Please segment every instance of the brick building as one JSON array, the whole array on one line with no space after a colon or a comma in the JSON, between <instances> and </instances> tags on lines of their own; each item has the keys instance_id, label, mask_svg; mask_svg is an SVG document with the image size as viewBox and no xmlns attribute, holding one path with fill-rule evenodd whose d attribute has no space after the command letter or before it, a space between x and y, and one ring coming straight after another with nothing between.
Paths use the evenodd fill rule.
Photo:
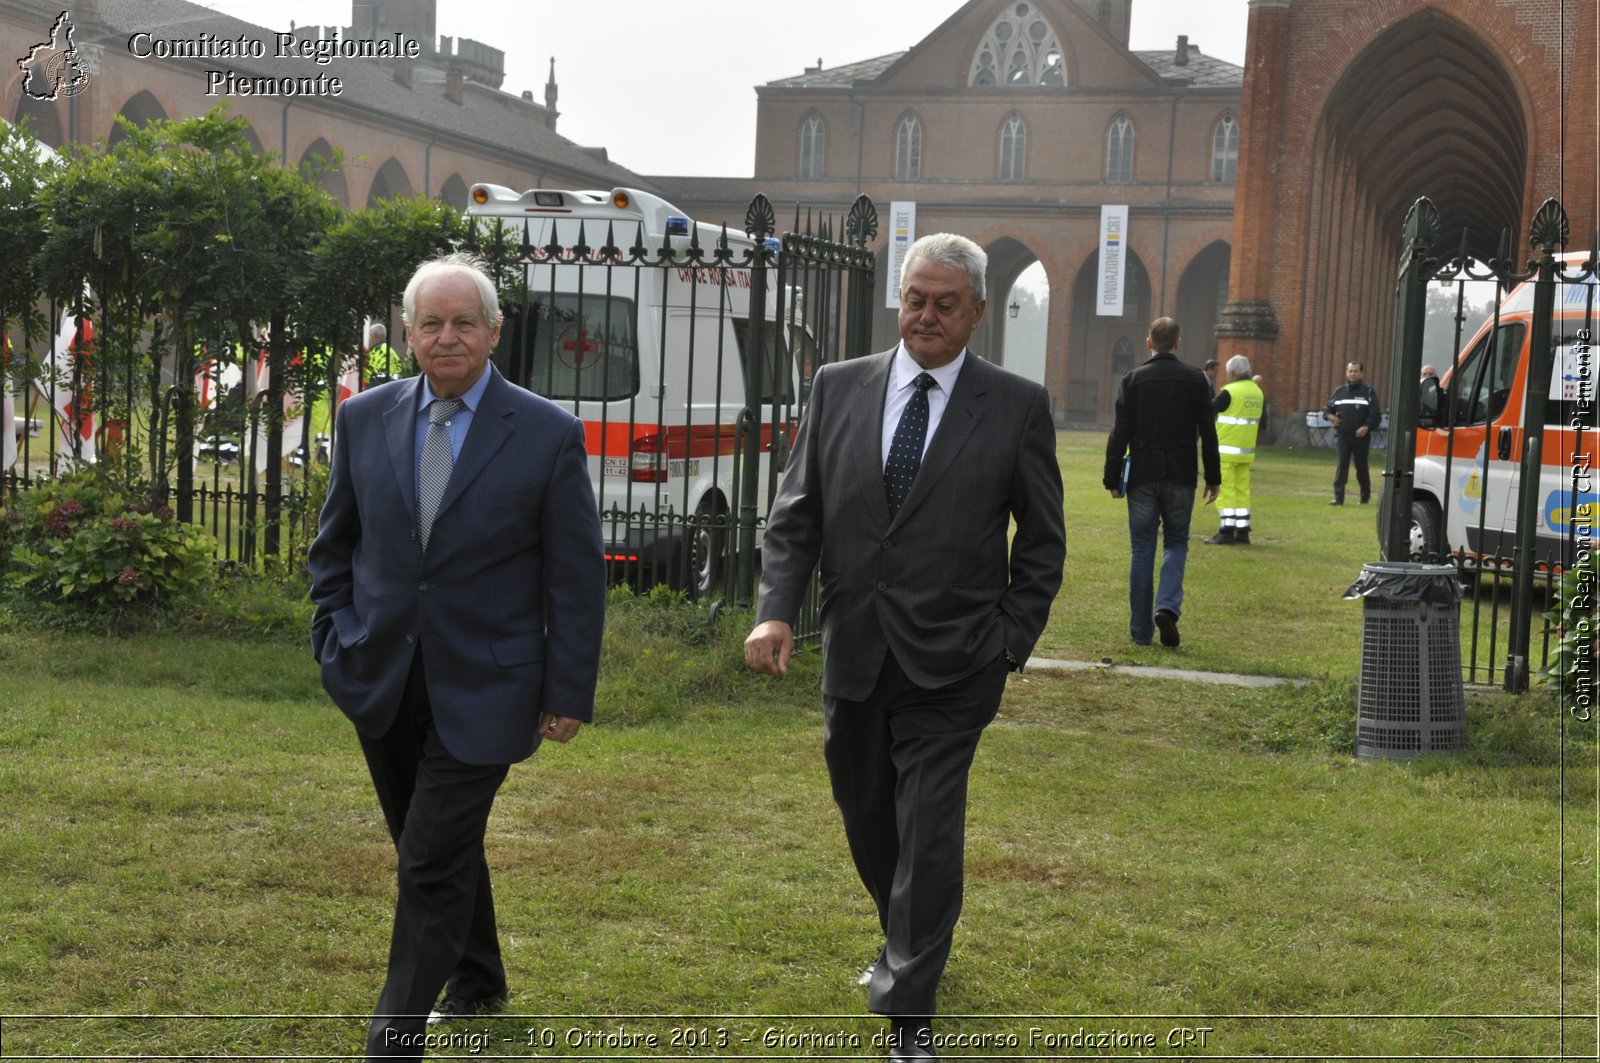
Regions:
<instances>
[{"instance_id":1,"label":"brick building","mask_svg":"<svg viewBox=\"0 0 1600 1063\"><path fill-rule=\"evenodd\" d=\"M1222 354L1245 353L1268 378L1270 398L1282 409L1320 409L1351 358L1362 359L1385 400L1390 371L1395 288L1405 214L1418 197L1428 196L1440 210L1442 260L1453 257L1466 230L1470 256L1486 260L1496 255L1502 232L1510 234L1513 261L1527 261L1530 220L1546 198L1558 198L1569 212L1573 250L1587 250L1597 225L1597 4L1584 0L1250 0L1250 10L1232 279L1221 331Z\"/></svg>"},{"instance_id":2,"label":"brick building","mask_svg":"<svg viewBox=\"0 0 1600 1063\"><path fill-rule=\"evenodd\" d=\"M879 207L879 291L875 293L874 347L887 348L896 340L895 312L884 307L890 203L915 202L917 234L952 230L974 238L990 253L989 313L973 348L1002 362L1008 293L1017 277L1035 261L1042 265L1050 287L1044 362L1017 368L1046 382L1060 423L1109 423L1117 379L1143 357L1148 323L1159 314L1172 314L1185 323L1184 355L1197 365L1214 351L1213 330L1227 291L1243 72L1178 35L1171 50L1132 52L1128 47L1130 0L969 0L909 51L806 71L759 87L755 179L655 178L671 200L698 217L740 226L750 195L762 191L774 202L782 228L794 217L785 204L829 204L842 211L863 192ZM1109 203L1129 207L1123 314L1111 318L1095 314L1101 208Z\"/></svg>"},{"instance_id":3,"label":"brick building","mask_svg":"<svg viewBox=\"0 0 1600 1063\"><path fill-rule=\"evenodd\" d=\"M36 138L53 147L120 136L113 119L120 114L135 122L200 115L227 100L231 114L248 120L251 143L293 164L341 152L344 166L323 181L343 206L359 208L388 195L425 194L464 207L470 184L486 180L514 187L652 187L647 179L609 162L604 148L584 148L559 135L554 64L542 101L501 91L504 53L480 42L434 35L436 0L405 0L352 4L357 24L350 27L300 27L292 32L287 56L276 29L257 26L184 0L78 0L69 9L70 35L51 36L64 5L42 0L0 0L0 39L14 43L0 79L0 116L11 121L27 118ZM415 55L382 54L360 59L338 55L339 46L360 41L415 42ZM314 57L318 47L331 54L325 63Z\"/></svg>"}]
</instances>

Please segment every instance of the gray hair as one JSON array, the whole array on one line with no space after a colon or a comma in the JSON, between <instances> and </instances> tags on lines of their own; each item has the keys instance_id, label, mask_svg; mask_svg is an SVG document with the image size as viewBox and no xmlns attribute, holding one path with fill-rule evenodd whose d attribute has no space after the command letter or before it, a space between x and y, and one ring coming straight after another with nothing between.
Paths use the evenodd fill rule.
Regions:
<instances>
[{"instance_id":1,"label":"gray hair","mask_svg":"<svg viewBox=\"0 0 1600 1063\"><path fill-rule=\"evenodd\" d=\"M912 244L903 262L901 277L901 293L905 292L905 280L914 262L924 258L935 263L967 272L974 300L985 300L985 280L987 265L987 255L975 242L961 235L949 233L938 233L922 237Z\"/></svg>"},{"instance_id":2,"label":"gray hair","mask_svg":"<svg viewBox=\"0 0 1600 1063\"><path fill-rule=\"evenodd\" d=\"M1252 373L1250 362L1245 355L1236 355L1229 358L1226 364L1227 371L1233 379L1240 380L1250 377Z\"/></svg>"},{"instance_id":3,"label":"gray hair","mask_svg":"<svg viewBox=\"0 0 1600 1063\"><path fill-rule=\"evenodd\" d=\"M387 330L385 325L380 323L372 323L368 330L368 340L377 343L382 343L386 341L387 337Z\"/></svg>"},{"instance_id":4,"label":"gray hair","mask_svg":"<svg viewBox=\"0 0 1600 1063\"><path fill-rule=\"evenodd\" d=\"M481 259L465 252L458 252L422 263L413 274L404 291L402 311L403 319L407 325L413 324L416 312L416 294L425 281L444 275L456 273L468 276L478 286L486 325L491 327L498 326L503 318L495 285L488 275Z\"/></svg>"}]
</instances>

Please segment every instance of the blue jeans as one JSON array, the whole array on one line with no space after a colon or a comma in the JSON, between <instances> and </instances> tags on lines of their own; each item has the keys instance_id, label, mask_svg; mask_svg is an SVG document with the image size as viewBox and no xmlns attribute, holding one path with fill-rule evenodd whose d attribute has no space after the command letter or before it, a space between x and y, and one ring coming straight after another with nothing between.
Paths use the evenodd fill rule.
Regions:
<instances>
[{"instance_id":1,"label":"blue jeans","mask_svg":"<svg viewBox=\"0 0 1600 1063\"><path fill-rule=\"evenodd\" d=\"M1163 480L1131 487L1127 493L1131 557L1129 575L1130 636L1138 644L1150 644L1154 633L1154 611L1164 609L1181 616L1182 590L1192 512L1196 489L1194 484ZM1158 591L1152 586L1158 524L1163 532L1164 547Z\"/></svg>"}]
</instances>

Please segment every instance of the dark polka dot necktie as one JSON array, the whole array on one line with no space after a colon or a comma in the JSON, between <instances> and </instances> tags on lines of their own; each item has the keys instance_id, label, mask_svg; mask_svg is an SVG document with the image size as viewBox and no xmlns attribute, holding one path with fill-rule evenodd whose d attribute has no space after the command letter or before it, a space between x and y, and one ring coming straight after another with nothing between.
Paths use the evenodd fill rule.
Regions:
<instances>
[{"instance_id":1,"label":"dark polka dot necktie","mask_svg":"<svg viewBox=\"0 0 1600 1063\"><path fill-rule=\"evenodd\" d=\"M427 550L433 523L453 468L453 451L448 430L450 418L466 406L463 400L457 399L434 399L429 408L429 424L420 456L418 476L418 539L423 551Z\"/></svg>"},{"instance_id":2,"label":"dark polka dot necktie","mask_svg":"<svg viewBox=\"0 0 1600 1063\"><path fill-rule=\"evenodd\" d=\"M936 385L930 373L922 372L913 381L914 390L903 412L893 437L883 476L890 516L895 516L908 494L921 462L929 420L928 389Z\"/></svg>"}]
</instances>

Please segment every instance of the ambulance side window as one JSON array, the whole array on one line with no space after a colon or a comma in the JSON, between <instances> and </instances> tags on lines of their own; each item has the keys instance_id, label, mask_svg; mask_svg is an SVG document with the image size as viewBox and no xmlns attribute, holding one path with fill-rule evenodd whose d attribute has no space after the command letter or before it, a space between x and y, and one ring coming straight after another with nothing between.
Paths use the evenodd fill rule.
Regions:
<instances>
[{"instance_id":1,"label":"ambulance side window","mask_svg":"<svg viewBox=\"0 0 1600 1063\"><path fill-rule=\"evenodd\" d=\"M764 331L762 380L763 394L760 400L762 404L786 404L795 402L793 364L788 354L787 345L778 342L778 327L769 322ZM732 323L737 341L742 367L747 369L750 343L750 322L743 318L733 318Z\"/></svg>"},{"instance_id":2,"label":"ambulance side window","mask_svg":"<svg viewBox=\"0 0 1600 1063\"><path fill-rule=\"evenodd\" d=\"M1504 410L1509 398L1523 344L1526 327L1521 321L1502 325L1496 330L1484 336L1460 362L1448 385L1448 408L1453 414L1451 421L1455 426L1486 424L1495 421Z\"/></svg>"},{"instance_id":3,"label":"ambulance side window","mask_svg":"<svg viewBox=\"0 0 1600 1063\"><path fill-rule=\"evenodd\" d=\"M530 292L525 304L508 310L500 342L492 357L510 380L549 399L606 401L628 399L639 391L639 364L633 300L596 295L556 292Z\"/></svg>"}]
</instances>

